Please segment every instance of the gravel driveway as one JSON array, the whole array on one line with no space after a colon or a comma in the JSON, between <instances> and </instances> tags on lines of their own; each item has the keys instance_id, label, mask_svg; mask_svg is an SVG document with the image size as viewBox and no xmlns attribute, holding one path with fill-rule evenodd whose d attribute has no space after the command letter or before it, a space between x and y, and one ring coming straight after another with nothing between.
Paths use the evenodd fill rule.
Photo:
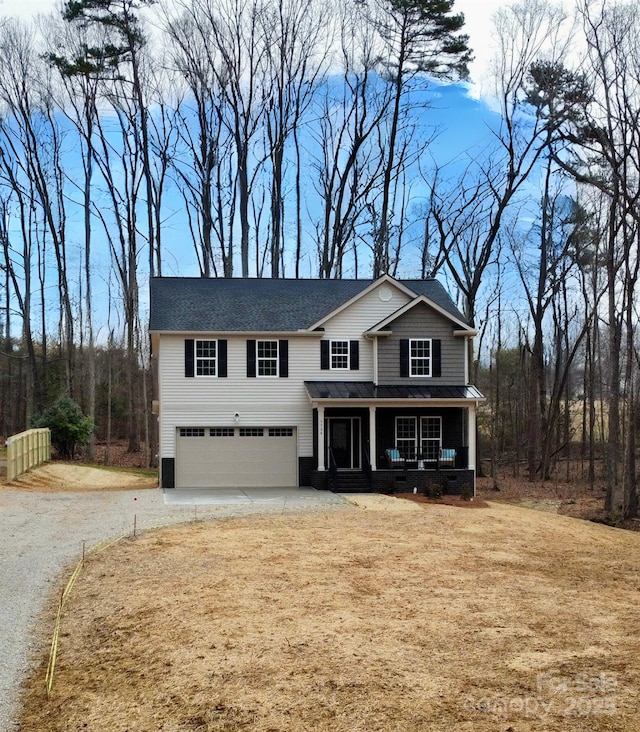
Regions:
<instances>
[{"instance_id":1,"label":"gravel driveway","mask_svg":"<svg viewBox=\"0 0 640 732\"><path fill-rule=\"evenodd\" d=\"M88 548L105 539L114 538L133 531L134 517L139 530L206 517L220 518L266 512L274 513L344 507L350 505L340 497L330 493L300 492L299 498L291 493L280 497L272 491L264 500L256 499L228 504L205 501L199 506L194 499L190 505L165 504L163 493L156 488L137 491L108 491L92 493L46 493L0 490L0 730L9 732L20 728L15 720L20 682L29 668L34 652L49 640L52 630L47 624L37 624L41 612L52 595L61 592L71 568L81 557L83 540Z\"/></svg>"}]
</instances>

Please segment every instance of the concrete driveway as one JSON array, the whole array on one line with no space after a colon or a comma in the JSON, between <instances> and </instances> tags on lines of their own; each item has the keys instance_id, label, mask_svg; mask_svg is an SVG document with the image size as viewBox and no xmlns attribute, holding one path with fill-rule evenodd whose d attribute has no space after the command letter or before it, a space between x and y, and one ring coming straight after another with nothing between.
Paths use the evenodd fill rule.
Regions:
<instances>
[{"instance_id":1,"label":"concrete driveway","mask_svg":"<svg viewBox=\"0 0 640 732\"><path fill-rule=\"evenodd\" d=\"M104 540L132 534L135 521L137 530L205 518L222 518L255 514L341 509L352 506L343 497L327 492L295 488L245 489L183 491L164 491L153 489L73 493L35 492L0 489L0 731L19 730L15 720L20 682L34 662L34 653L41 653L51 637L50 619L42 614L48 603L56 603L68 575L82 555L83 545L88 548Z\"/></svg>"},{"instance_id":2,"label":"concrete driveway","mask_svg":"<svg viewBox=\"0 0 640 732\"><path fill-rule=\"evenodd\" d=\"M286 487L264 487L260 488L225 488L164 490L164 502L166 506L183 506L187 505L216 506L244 504L261 504L272 505L277 503L284 507L295 508L313 507L315 505L344 505L344 499L340 496L327 491L318 491L312 488Z\"/></svg>"}]
</instances>

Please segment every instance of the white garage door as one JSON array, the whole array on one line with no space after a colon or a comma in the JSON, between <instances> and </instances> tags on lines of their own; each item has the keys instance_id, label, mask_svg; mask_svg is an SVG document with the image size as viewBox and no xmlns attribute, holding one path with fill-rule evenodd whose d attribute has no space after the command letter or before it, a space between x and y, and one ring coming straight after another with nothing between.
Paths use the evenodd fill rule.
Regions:
<instances>
[{"instance_id":1,"label":"white garage door","mask_svg":"<svg viewBox=\"0 0 640 732\"><path fill-rule=\"evenodd\" d=\"M297 464L296 429L291 427L229 428L194 428L184 427L177 430L176 471L176 488L238 487L288 487L297 485Z\"/></svg>"}]
</instances>

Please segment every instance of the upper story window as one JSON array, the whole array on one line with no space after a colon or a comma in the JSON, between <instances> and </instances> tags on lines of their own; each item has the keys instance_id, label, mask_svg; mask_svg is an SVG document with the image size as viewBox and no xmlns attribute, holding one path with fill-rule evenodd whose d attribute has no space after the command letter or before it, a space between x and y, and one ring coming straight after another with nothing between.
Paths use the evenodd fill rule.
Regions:
<instances>
[{"instance_id":1,"label":"upper story window","mask_svg":"<svg viewBox=\"0 0 640 732\"><path fill-rule=\"evenodd\" d=\"M204 376L227 377L227 341L223 339L185 339L184 344L185 348L184 357L184 377Z\"/></svg>"},{"instance_id":2,"label":"upper story window","mask_svg":"<svg viewBox=\"0 0 640 732\"><path fill-rule=\"evenodd\" d=\"M258 340L256 344L257 350L256 354L257 358L257 376L278 376L278 362L279 364L278 347L279 344L277 340L262 341Z\"/></svg>"},{"instance_id":3,"label":"upper story window","mask_svg":"<svg viewBox=\"0 0 640 732\"><path fill-rule=\"evenodd\" d=\"M431 376L431 358L432 352L431 343L431 339L410 339L409 346L409 354L410 376Z\"/></svg>"},{"instance_id":4,"label":"upper story window","mask_svg":"<svg viewBox=\"0 0 640 732\"><path fill-rule=\"evenodd\" d=\"M349 369L349 351L350 341L331 341L330 346L330 355L331 353L330 368L333 370L345 370Z\"/></svg>"},{"instance_id":5,"label":"upper story window","mask_svg":"<svg viewBox=\"0 0 640 732\"><path fill-rule=\"evenodd\" d=\"M400 377L435 378L442 376L442 341L436 338L420 339L403 339L399 340L400 372Z\"/></svg>"},{"instance_id":6,"label":"upper story window","mask_svg":"<svg viewBox=\"0 0 640 732\"><path fill-rule=\"evenodd\" d=\"M246 341L247 357L247 377L274 377L287 378L289 374L288 359L289 351L287 339L275 340L255 340L251 339Z\"/></svg>"},{"instance_id":7,"label":"upper story window","mask_svg":"<svg viewBox=\"0 0 640 732\"><path fill-rule=\"evenodd\" d=\"M326 370L350 370L355 371L359 370L359 340L332 340L324 339L320 341L320 361L321 369Z\"/></svg>"},{"instance_id":8,"label":"upper story window","mask_svg":"<svg viewBox=\"0 0 640 732\"><path fill-rule=\"evenodd\" d=\"M197 376L216 376L217 372L217 340L195 340L195 372Z\"/></svg>"}]
</instances>

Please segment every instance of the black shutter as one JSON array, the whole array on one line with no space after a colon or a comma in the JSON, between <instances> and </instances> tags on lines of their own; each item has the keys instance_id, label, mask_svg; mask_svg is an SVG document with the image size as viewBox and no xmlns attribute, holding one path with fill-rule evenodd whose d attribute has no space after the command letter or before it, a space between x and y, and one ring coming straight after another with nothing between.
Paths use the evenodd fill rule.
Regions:
<instances>
[{"instance_id":1,"label":"black shutter","mask_svg":"<svg viewBox=\"0 0 640 732\"><path fill-rule=\"evenodd\" d=\"M185 339L185 377L194 377L194 347L195 349L194 339Z\"/></svg>"},{"instance_id":2,"label":"black shutter","mask_svg":"<svg viewBox=\"0 0 640 732\"><path fill-rule=\"evenodd\" d=\"M218 339L218 368L217 373L219 377L227 377L227 340L222 340Z\"/></svg>"},{"instance_id":3,"label":"black shutter","mask_svg":"<svg viewBox=\"0 0 640 732\"><path fill-rule=\"evenodd\" d=\"M441 377L441 339L432 339L432 364L431 375L434 377Z\"/></svg>"},{"instance_id":4,"label":"black shutter","mask_svg":"<svg viewBox=\"0 0 640 732\"><path fill-rule=\"evenodd\" d=\"M409 339L400 339L400 377L409 377Z\"/></svg>"},{"instance_id":5,"label":"black shutter","mask_svg":"<svg viewBox=\"0 0 640 732\"><path fill-rule=\"evenodd\" d=\"M321 370L330 370L330 342L327 340L320 341L321 351Z\"/></svg>"},{"instance_id":6,"label":"black shutter","mask_svg":"<svg viewBox=\"0 0 640 732\"><path fill-rule=\"evenodd\" d=\"M279 376L284 378L288 377L288 340L279 340Z\"/></svg>"},{"instance_id":7,"label":"black shutter","mask_svg":"<svg viewBox=\"0 0 640 732\"><path fill-rule=\"evenodd\" d=\"M359 341L355 340L350 340L350 370L359 370Z\"/></svg>"},{"instance_id":8,"label":"black shutter","mask_svg":"<svg viewBox=\"0 0 640 732\"><path fill-rule=\"evenodd\" d=\"M256 377L256 340L247 340L247 377Z\"/></svg>"}]
</instances>

